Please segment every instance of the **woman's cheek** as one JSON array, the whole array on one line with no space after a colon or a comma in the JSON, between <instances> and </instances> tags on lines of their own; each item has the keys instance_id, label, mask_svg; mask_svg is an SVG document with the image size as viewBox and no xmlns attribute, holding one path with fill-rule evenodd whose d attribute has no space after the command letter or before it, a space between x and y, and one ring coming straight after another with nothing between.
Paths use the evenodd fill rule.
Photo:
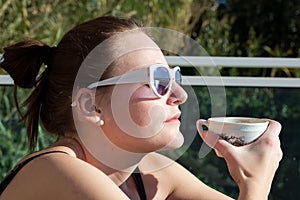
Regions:
<instances>
[{"instance_id":1,"label":"woman's cheek","mask_svg":"<svg viewBox=\"0 0 300 200\"><path fill-rule=\"evenodd\" d=\"M152 91L152 89L147 86L143 86L139 87L133 94L130 100L130 108L129 106L130 113L130 117L131 115L133 121L138 125L142 127L148 126L152 123L160 123L155 121L155 120L159 118L154 114L163 111L163 109L159 102L160 98L157 97Z\"/></svg>"},{"instance_id":2,"label":"woman's cheek","mask_svg":"<svg viewBox=\"0 0 300 200\"><path fill-rule=\"evenodd\" d=\"M149 109L147 105L143 105L143 103L134 103L130 105L130 115L133 122L137 124L136 125L143 127L144 127L150 124L151 122L151 118L149 113Z\"/></svg>"}]
</instances>

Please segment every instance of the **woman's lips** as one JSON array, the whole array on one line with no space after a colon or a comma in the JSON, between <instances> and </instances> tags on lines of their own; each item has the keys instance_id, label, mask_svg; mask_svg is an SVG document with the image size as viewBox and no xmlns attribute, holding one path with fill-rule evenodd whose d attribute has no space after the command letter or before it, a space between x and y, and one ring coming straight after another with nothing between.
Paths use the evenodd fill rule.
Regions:
<instances>
[{"instance_id":1,"label":"woman's lips","mask_svg":"<svg viewBox=\"0 0 300 200\"><path fill-rule=\"evenodd\" d=\"M165 121L166 122L180 122L179 117L180 119L181 113L177 113L170 118Z\"/></svg>"}]
</instances>

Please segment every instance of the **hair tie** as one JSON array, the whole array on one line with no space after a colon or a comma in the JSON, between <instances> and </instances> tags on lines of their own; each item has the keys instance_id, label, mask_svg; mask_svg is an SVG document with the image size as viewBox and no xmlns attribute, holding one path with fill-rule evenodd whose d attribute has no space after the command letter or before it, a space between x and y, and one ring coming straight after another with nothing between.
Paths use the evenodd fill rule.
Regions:
<instances>
[{"instance_id":1,"label":"hair tie","mask_svg":"<svg viewBox=\"0 0 300 200\"><path fill-rule=\"evenodd\" d=\"M53 53L57 47L55 46L51 47L47 46L47 49L44 55L45 55L44 61L43 63L48 66L49 66Z\"/></svg>"},{"instance_id":2,"label":"hair tie","mask_svg":"<svg viewBox=\"0 0 300 200\"><path fill-rule=\"evenodd\" d=\"M46 47L43 53L44 57L43 58L43 63L47 66L41 74L37 75L36 79L35 80L35 85L37 85L41 80L42 79L45 77L48 72L50 66L53 53L53 51L57 48L56 46L52 47L48 46L44 46Z\"/></svg>"}]
</instances>

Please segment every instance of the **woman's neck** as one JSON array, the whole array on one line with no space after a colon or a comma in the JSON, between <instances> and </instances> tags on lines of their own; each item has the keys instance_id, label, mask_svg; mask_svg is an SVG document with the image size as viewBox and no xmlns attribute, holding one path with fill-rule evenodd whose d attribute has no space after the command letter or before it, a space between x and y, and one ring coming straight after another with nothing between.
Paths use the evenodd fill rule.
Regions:
<instances>
[{"instance_id":1,"label":"woman's neck","mask_svg":"<svg viewBox=\"0 0 300 200\"><path fill-rule=\"evenodd\" d=\"M76 157L88 163L97 168L107 175L115 184L119 186L124 183L137 167L140 162L146 154L136 153L129 152L121 149L113 145L108 141L104 141L107 139L98 139L98 149L87 147L88 144L83 144L85 143L79 137L72 134L74 136L67 136L59 140L55 145L63 146L67 146L69 148L73 150L76 155Z\"/></svg>"}]
</instances>

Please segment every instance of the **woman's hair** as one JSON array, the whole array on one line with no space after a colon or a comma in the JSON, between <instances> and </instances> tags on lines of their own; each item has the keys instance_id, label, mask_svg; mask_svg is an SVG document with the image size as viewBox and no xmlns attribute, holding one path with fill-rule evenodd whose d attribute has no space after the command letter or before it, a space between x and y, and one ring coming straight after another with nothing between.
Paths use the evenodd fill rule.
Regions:
<instances>
[{"instance_id":1,"label":"woman's hair","mask_svg":"<svg viewBox=\"0 0 300 200\"><path fill-rule=\"evenodd\" d=\"M88 21L77 26L64 35L62 39L56 47L50 47L42 42L34 40L26 40L5 48L4 49L3 59L0 66L7 71L14 80L15 88L14 92L15 96L14 99L19 112L26 123L27 136L29 141L31 151L34 150L37 141L39 120L41 120L43 127L49 132L58 135L62 135L68 131L74 131L74 126L71 107L73 84L80 66L83 61L92 49L105 40L117 33L129 30L137 29L139 26L131 20L118 18L109 16L104 16ZM34 88L29 97L23 102L22 107L27 106L26 112L21 114L18 101L16 97L16 86L23 88ZM46 67L40 76L39 72L44 63Z\"/></svg>"}]
</instances>

